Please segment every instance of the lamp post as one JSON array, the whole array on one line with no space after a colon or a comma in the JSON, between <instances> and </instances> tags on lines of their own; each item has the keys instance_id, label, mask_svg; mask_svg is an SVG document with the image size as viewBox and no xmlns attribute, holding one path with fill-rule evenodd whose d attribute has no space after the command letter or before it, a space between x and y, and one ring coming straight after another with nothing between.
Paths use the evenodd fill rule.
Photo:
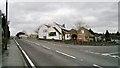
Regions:
<instances>
[{"instance_id":1,"label":"lamp post","mask_svg":"<svg viewBox=\"0 0 120 68\"><path fill-rule=\"evenodd\" d=\"M8 23L7 23L8 11L8 0L6 0L6 15L5 28L5 45L4 49L7 50L7 46L8 38L8 28L7 30L8 26L7 28Z\"/></svg>"}]
</instances>

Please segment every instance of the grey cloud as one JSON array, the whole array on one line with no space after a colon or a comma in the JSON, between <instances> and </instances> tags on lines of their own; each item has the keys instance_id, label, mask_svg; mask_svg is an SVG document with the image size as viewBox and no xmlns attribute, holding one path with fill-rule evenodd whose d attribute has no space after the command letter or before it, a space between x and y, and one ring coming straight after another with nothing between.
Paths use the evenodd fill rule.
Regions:
<instances>
[{"instance_id":1,"label":"grey cloud","mask_svg":"<svg viewBox=\"0 0 120 68\"><path fill-rule=\"evenodd\" d=\"M103 3L96 2L98 3L92 2L59 2L19 2L17 3L12 3L11 2L9 11L10 15L9 14L10 18L11 24L10 23L11 28L20 30L22 29L30 32L34 32L35 28L42 24L47 23L57 22L61 24L65 23L68 29L73 28L73 25L77 22L83 20L83 22L84 22L92 28L98 32L103 32L107 29L110 28L111 33L112 32L117 31L117 26L118 24L117 17L118 19L117 15L118 7L117 3L113 2L101 2Z\"/></svg>"}]
</instances>

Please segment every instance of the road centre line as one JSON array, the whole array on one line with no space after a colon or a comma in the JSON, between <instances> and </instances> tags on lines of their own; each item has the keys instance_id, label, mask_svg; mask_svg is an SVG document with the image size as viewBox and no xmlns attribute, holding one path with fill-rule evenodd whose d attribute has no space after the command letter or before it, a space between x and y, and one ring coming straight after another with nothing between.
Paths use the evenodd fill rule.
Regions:
<instances>
[{"instance_id":1,"label":"road centre line","mask_svg":"<svg viewBox=\"0 0 120 68\"><path fill-rule=\"evenodd\" d=\"M116 58L120 58L119 56L115 55L110 55L110 57Z\"/></svg>"},{"instance_id":2,"label":"road centre line","mask_svg":"<svg viewBox=\"0 0 120 68\"><path fill-rule=\"evenodd\" d=\"M106 53L109 54L116 54L120 53L120 52L116 52L112 53Z\"/></svg>"},{"instance_id":3,"label":"road centre line","mask_svg":"<svg viewBox=\"0 0 120 68\"><path fill-rule=\"evenodd\" d=\"M109 55L111 54L115 54L120 53L120 52L108 53L101 53L103 54L96 52L94 52L86 50L84 51L86 52L98 55L109 56L115 58L120 58L119 56L113 55ZM77 58L75 57L62 52L58 51L55 52L68 56L72 58ZM30 41L26 40L29 42L33 43L37 45L41 45L40 44ZM50 50L52 48L50 48L46 46L41 46L43 47ZM19 45L18 42L17 44ZM57 44L52 44L55 45ZM61 46L60 44L59 46ZM67 45L66 47L68 47Z\"/></svg>"},{"instance_id":4,"label":"road centre line","mask_svg":"<svg viewBox=\"0 0 120 68\"><path fill-rule=\"evenodd\" d=\"M46 46L41 46L47 49L52 49Z\"/></svg>"},{"instance_id":5,"label":"road centre line","mask_svg":"<svg viewBox=\"0 0 120 68\"><path fill-rule=\"evenodd\" d=\"M70 55L62 52L56 50L57 53L70 57L74 59L76 59L76 57Z\"/></svg>"}]
</instances>

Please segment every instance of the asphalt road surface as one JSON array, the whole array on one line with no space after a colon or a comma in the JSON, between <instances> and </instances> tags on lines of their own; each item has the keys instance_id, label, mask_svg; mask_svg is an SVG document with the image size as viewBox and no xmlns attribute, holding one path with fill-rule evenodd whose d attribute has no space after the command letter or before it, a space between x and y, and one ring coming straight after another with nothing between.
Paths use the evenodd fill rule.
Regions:
<instances>
[{"instance_id":1,"label":"asphalt road surface","mask_svg":"<svg viewBox=\"0 0 120 68\"><path fill-rule=\"evenodd\" d=\"M17 41L25 52L26 52L29 57L35 65L36 66L91 66L95 67L102 68L106 66L110 66L108 68L113 67L111 66L119 66L119 58L120 60L119 54L120 52L118 50L118 45L108 46L90 46L78 45L62 44L64 43L51 42L39 40L29 40L21 39L17 39ZM119 67L115 67L117 68Z\"/></svg>"}]
</instances>

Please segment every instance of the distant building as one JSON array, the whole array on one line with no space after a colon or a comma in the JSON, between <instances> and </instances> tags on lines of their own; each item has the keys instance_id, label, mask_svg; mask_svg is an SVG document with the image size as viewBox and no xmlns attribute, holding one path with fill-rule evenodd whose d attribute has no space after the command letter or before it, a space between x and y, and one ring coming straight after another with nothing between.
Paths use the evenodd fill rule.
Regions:
<instances>
[{"instance_id":1,"label":"distant building","mask_svg":"<svg viewBox=\"0 0 120 68\"><path fill-rule=\"evenodd\" d=\"M77 39L77 30L73 29L72 29L68 32L67 33L71 40L73 39Z\"/></svg>"},{"instance_id":2,"label":"distant building","mask_svg":"<svg viewBox=\"0 0 120 68\"><path fill-rule=\"evenodd\" d=\"M20 35L18 36L22 39L27 39L28 35Z\"/></svg>"},{"instance_id":3,"label":"distant building","mask_svg":"<svg viewBox=\"0 0 120 68\"><path fill-rule=\"evenodd\" d=\"M69 31L65 29L65 25L62 25L55 23L52 24L46 25L47 24L42 25L39 30L38 33L38 38L41 39L50 39L61 40L65 40L71 38L69 37L68 37L66 33Z\"/></svg>"},{"instance_id":4,"label":"distant building","mask_svg":"<svg viewBox=\"0 0 120 68\"><path fill-rule=\"evenodd\" d=\"M77 39L81 41L94 41L94 35L89 32L89 30L84 27L80 27L82 28L78 29L77 34Z\"/></svg>"},{"instance_id":5,"label":"distant building","mask_svg":"<svg viewBox=\"0 0 120 68\"><path fill-rule=\"evenodd\" d=\"M26 38L31 39L37 39L38 35L36 34L31 34Z\"/></svg>"}]
</instances>

